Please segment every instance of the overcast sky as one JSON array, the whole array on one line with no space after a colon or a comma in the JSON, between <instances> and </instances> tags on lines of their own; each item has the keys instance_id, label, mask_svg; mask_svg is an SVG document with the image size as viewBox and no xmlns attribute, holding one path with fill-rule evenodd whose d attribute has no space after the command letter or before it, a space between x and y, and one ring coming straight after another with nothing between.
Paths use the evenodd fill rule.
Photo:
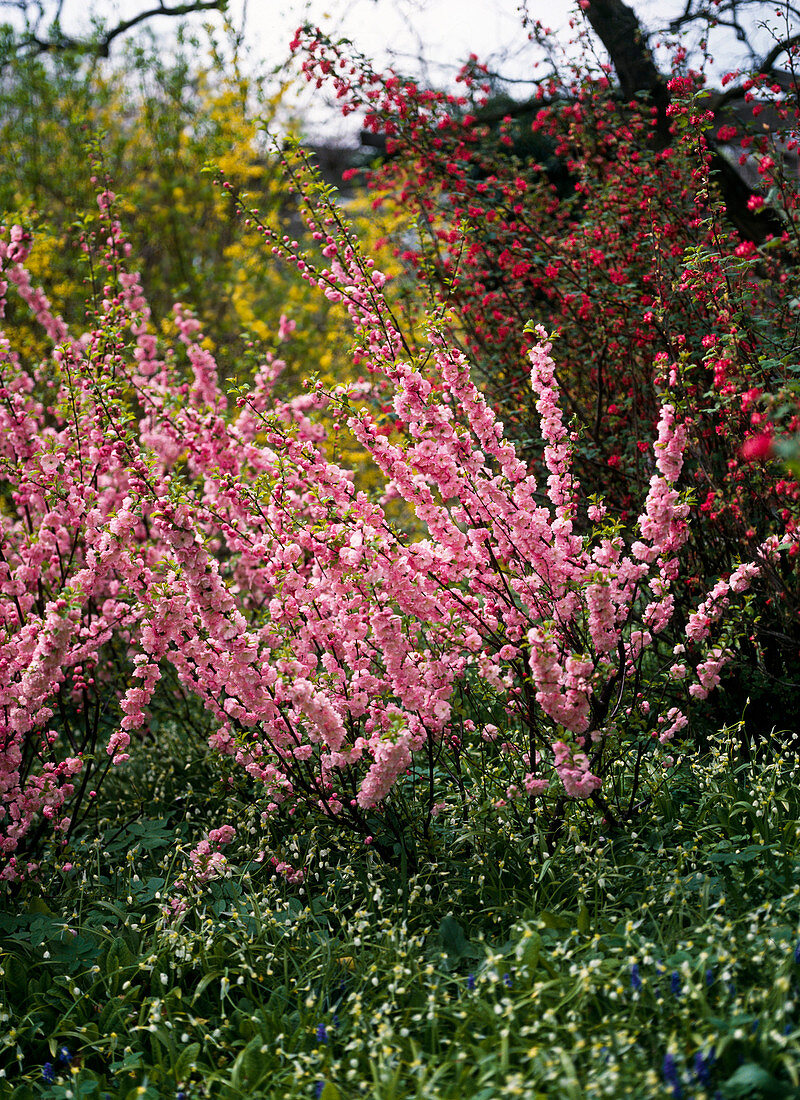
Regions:
<instances>
[{"instance_id":1,"label":"overcast sky","mask_svg":"<svg viewBox=\"0 0 800 1100\"><path fill-rule=\"evenodd\" d=\"M357 49L381 67L391 64L437 86L450 83L461 64L474 52L494 70L520 81L532 75L532 64L538 54L526 37L518 0L346 0L292 0L277 7L262 0L231 0L230 10L236 19L244 15L247 41L259 55L278 65L284 58L296 27L307 20L338 37L350 38ZM324 116L324 126L341 136L354 126L341 120L333 112L324 112L317 92L312 105L306 104L305 112L316 130ZM555 30L566 27L572 5L569 0L532 0L532 8L546 9ZM519 95L529 94L530 88L519 87Z\"/></svg>"},{"instance_id":2,"label":"overcast sky","mask_svg":"<svg viewBox=\"0 0 800 1100\"><path fill-rule=\"evenodd\" d=\"M507 76L520 79L529 74L537 53L523 28L522 0L291 0L275 3L270 0L229 0L231 13L237 21L245 18L248 41L265 57L281 60L295 28L306 19L340 36L350 38L359 50L381 64L393 59L400 66L412 67L416 59L424 59L431 80L446 78L472 53ZM565 42L576 32L568 30L569 18L577 11L577 0L527 0L526 8L529 18L552 28L560 42ZM648 31L654 31L684 9L685 0L628 0ZM719 49L730 61L733 43L719 38ZM772 8L770 2L755 6L763 19Z\"/></svg>"},{"instance_id":3,"label":"overcast sky","mask_svg":"<svg viewBox=\"0 0 800 1100\"><path fill-rule=\"evenodd\" d=\"M307 19L353 40L362 51L382 61L390 53L402 59L423 56L433 66L452 67L473 51L487 61L520 58L526 54L521 12L523 0L229 0L229 9L235 24L246 18L247 38L258 54L276 64L286 56L294 28ZM85 31L92 14L110 23L156 5L150 0L61 0L62 26L67 33ZM528 15L563 32L576 0L527 0ZM650 31L683 9L685 0L627 0ZM750 0L744 20L751 25L772 17L781 0ZM0 0L0 11L9 20L21 0ZM149 25L168 34L174 19L153 19ZM58 0L38 0L46 12L55 12ZM723 49L729 51L734 47L729 40ZM163 0L170 7L180 0Z\"/></svg>"},{"instance_id":4,"label":"overcast sky","mask_svg":"<svg viewBox=\"0 0 800 1100\"><path fill-rule=\"evenodd\" d=\"M251 30L250 39L267 52L279 52L298 25L307 19L353 40L362 52L382 60L390 54L406 62L422 56L432 67L451 68L474 52L489 61L513 57L526 50L519 0L360 0L302 0L276 5L260 0L231 0L231 11L238 15L246 5L246 21ZM532 8L540 8L539 17L545 14L557 26L565 24L571 7L569 0L550 0L545 4L533 0Z\"/></svg>"},{"instance_id":5,"label":"overcast sky","mask_svg":"<svg viewBox=\"0 0 800 1100\"><path fill-rule=\"evenodd\" d=\"M396 67L420 74L434 85L445 84L472 52L492 69L518 82L539 74L532 68L541 54L529 40L523 27L522 0L291 0L275 3L270 0L230 0L230 11L236 20L245 19L246 39L258 55L276 64L282 61L295 28L306 19L339 36L350 38L356 47L382 67L393 61ZM569 21L577 9L576 0L527 0L527 16L551 27L559 41L565 44L575 32L569 30ZM654 32L685 8L685 0L628 0L648 31ZM746 55L729 32L717 31L711 45L716 62L710 71L716 80L727 70L746 64ZM760 53L766 53L773 41L757 24L775 11L772 2L751 5L748 22ZM521 97L531 91L520 84L515 89ZM316 119L321 106L316 101L313 113Z\"/></svg>"},{"instance_id":6,"label":"overcast sky","mask_svg":"<svg viewBox=\"0 0 800 1100\"><path fill-rule=\"evenodd\" d=\"M282 63L288 55L288 46L296 27L307 19L338 36L347 37L380 67L393 61L399 68L417 72L432 83L443 85L472 51L500 73L520 81L530 75L538 53L522 29L521 0L228 0L233 23L245 26L245 42L256 58L273 67ZM153 4L151 0L62 0L62 25L65 33L85 33L89 13L95 13L111 25L121 16L128 17ZM573 0L527 0L529 16L549 24L562 42L569 39L568 20L575 7ZM628 0L648 30L654 30L684 7L684 0ZM712 46L718 61L717 74L744 61L731 37L720 37ZM176 20L157 17L148 24L166 42L174 32ZM767 2L751 5L750 25L771 15L775 4ZM771 41L762 31L759 46L761 52L768 50ZM54 10L54 0L44 0L45 9ZM417 59L425 61L422 70ZM171 6L177 0L165 0Z\"/></svg>"}]
</instances>

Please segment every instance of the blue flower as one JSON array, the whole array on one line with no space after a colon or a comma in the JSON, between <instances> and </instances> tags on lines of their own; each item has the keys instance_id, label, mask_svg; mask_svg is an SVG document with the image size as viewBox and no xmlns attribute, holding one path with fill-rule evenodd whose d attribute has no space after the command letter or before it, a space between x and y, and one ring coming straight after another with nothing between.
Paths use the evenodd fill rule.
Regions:
<instances>
[{"instance_id":1,"label":"blue flower","mask_svg":"<svg viewBox=\"0 0 800 1100\"><path fill-rule=\"evenodd\" d=\"M316 1037L318 1042L323 1043L328 1043L328 1033L326 1027L324 1023L320 1023L317 1028L316 1033Z\"/></svg>"},{"instance_id":2,"label":"blue flower","mask_svg":"<svg viewBox=\"0 0 800 1100\"><path fill-rule=\"evenodd\" d=\"M315 1083L314 1095L317 1100L321 1097L322 1093L324 1090L326 1082L324 1080L320 1080Z\"/></svg>"},{"instance_id":3,"label":"blue flower","mask_svg":"<svg viewBox=\"0 0 800 1100\"><path fill-rule=\"evenodd\" d=\"M794 960L796 964L800 965L800 941L795 947L794 952Z\"/></svg>"},{"instance_id":4,"label":"blue flower","mask_svg":"<svg viewBox=\"0 0 800 1100\"><path fill-rule=\"evenodd\" d=\"M469 991L475 991L476 985L475 978L473 974L469 974L467 978L467 987Z\"/></svg>"},{"instance_id":5,"label":"blue flower","mask_svg":"<svg viewBox=\"0 0 800 1100\"><path fill-rule=\"evenodd\" d=\"M693 1069L695 1076L699 1083L705 1087L709 1086L711 1082L711 1070L714 1060L712 1051L705 1057L699 1050L695 1056Z\"/></svg>"},{"instance_id":6,"label":"blue flower","mask_svg":"<svg viewBox=\"0 0 800 1100\"><path fill-rule=\"evenodd\" d=\"M511 988L513 984L512 979L509 973L505 973L503 976L503 982L506 987Z\"/></svg>"},{"instance_id":7,"label":"blue flower","mask_svg":"<svg viewBox=\"0 0 800 1100\"><path fill-rule=\"evenodd\" d=\"M683 1095L675 1057L669 1052L665 1054L662 1065L662 1074L666 1084L671 1088L673 1097L679 1100Z\"/></svg>"},{"instance_id":8,"label":"blue flower","mask_svg":"<svg viewBox=\"0 0 800 1100\"><path fill-rule=\"evenodd\" d=\"M671 974L670 984L671 992L674 996L679 996L681 992L681 985L680 976L677 971L673 971Z\"/></svg>"},{"instance_id":9,"label":"blue flower","mask_svg":"<svg viewBox=\"0 0 800 1100\"><path fill-rule=\"evenodd\" d=\"M706 984L709 988L714 983L715 979L714 970L710 968L706 970L705 975Z\"/></svg>"},{"instance_id":10,"label":"blue flower","mask_svg":"<svg viewBox=\"0 0 800 1100\"><path fill-rule=\"evenodd\" d=\"M71 1064L72 1057L71 1053L66 1046L62 1046L58 1052L58 1060L60 1064L67 1065Z\"/></svg>"},{"instance_id":11,"label":"blue flower","mask_svg":"<svg viewBox=\"0 0 800 1100\"><path fill-rule=\"evenodd\" d=\"M52 1063L48 1062L43 1065L42 1070L42 1078L47 1083L53 1083L56 1078L55 1070Z\"/></svg>"},{"instance_id":12,"label":"blue flower","mask_svg":"<svg viewBox=\"0 0 800 1100\"><path fill-rule=\"evenodd\" d=\"M630 974L630 982L632 990L638 993L642 988L642 980L639 971L638 965L634 963L631 967Z\"/></svg>"}]
</instances>

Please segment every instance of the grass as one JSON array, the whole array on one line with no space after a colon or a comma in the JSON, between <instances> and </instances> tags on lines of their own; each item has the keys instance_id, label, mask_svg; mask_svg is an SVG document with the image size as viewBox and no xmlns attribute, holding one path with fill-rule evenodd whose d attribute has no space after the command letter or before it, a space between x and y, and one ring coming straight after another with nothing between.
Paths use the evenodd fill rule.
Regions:
<instances>
[{"instance_id":1,"label":"grass","mask_svg":"<svg viewBox=\"0 0 800 1100\"><path fill-rule=\"evenodd\" d=\"M629 832L606 837L576 805L554 850L507 820L492 830L462 814L441 815L431 849L415 875L378 861L374 853L296 816L264 828L257 809L216 792L200 761L193 762L194 789L178 764L164 768L163 746L143 751L131 782L150 797L146 814L133 806L127 822L115 822L124 789L109 789L94 826L58 859L70 868L22 891L1 915L0 1095L13 1097L286 1098L399 1098L592 1097L800 1097L800 765L790 756L738 763L731 755L732 733L725 730L707 755L685 755L668 783L655 783L648 813ZM188 853L204 822L221 823L227 814L248 842L229 854L226 876L200 886L187 877ZM250 854L263 845L306 870L303 884L291 884Z\"/></svg>"}]
</instances>

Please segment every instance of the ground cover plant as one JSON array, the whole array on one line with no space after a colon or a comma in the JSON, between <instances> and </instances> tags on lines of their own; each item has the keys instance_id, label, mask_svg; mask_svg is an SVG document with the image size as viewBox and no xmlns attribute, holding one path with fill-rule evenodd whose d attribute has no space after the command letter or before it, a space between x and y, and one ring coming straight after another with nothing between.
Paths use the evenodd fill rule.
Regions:
<instances>
[{"instance_id":1,"label":"ground cover plant","mask_svg":"<svg viewBox=\"0 0 800 1100\"><path fill-rule=\"evenodd\" d=\"M567 1096L797 1096L800 884L796 762L791 757L756 763L730 761L728 730L708 757L688 757L662 787L646 829L615 837L588 828L580 812L547 859L531 860L531 834L508 819L487 851L479 814L440 821L440 848L416 875L403 875L333 831L300 817L294 841L281 830L286 852L305 864L305 883L292 886L242 846L230 855L226 876L191 895L191 907L176 917L169 904L172 883L191 868L191 828L176 827L174 802L185 793L184 776L163 780L163 750L145 750L141 776L162 789L148 821L119 825L115 801L56 889L3 917L3 1065L8 1096L334 1096ZM260 827L251 807L227 802L228 821ZM184 820L200 822L208 811L204 790ZM484 863L468 857L472 845L487 852ZM546 845L538 828L532 842Z\"/></svg>"},{"instance_id":2,"label":"ground cover plant","mask_svg":"<svg viewBox=\"0 0 800 1100\"><path fill-rule=\"evenodd\" d=\"M793 233L752 249L720 224L709 159L697 143L682 149L701 237L673 252L674 275L704 308L660 316L672 360L628 331L649 390L625 496L591 476L593 438L567 419L577 385L600 388L597 372L577 375L574 332L521 323L515 337L538 443L515 438L476 381L487 369L429 267L428 310L413 308L410 329L385 278L303 153L285 143L282 169L293 196L285 225L253 208L223 165L211 171L217 190L268 256L350 318L357 380L328 385L303 334L310 378L303 390L279 386L299 319L283 313L271 349L250 345L245 382L209 337L188 303L175 302L169 327L152 313L125 229L125 207L94 148L97 215L85 218L77 255L89 288L84 319L64 321L31 274L32 228L10 220L0 239L5 326L0 347L0 753L1 1008L0 1085L10 1096L443 1096L800 1096L796 1007L800 973L796 731L772 721L748 728L727 672L779 624L790 647L797 548L792 474L777 451L793 456ZM760 485L751 534L704 554L712 517L691 484L710 455L709 432L731 457L718 490L734 514ZM337 53L342 83L406 117L419 90L369 79ZM675 133L697 105L695 80L676 75ZM742 318L765 272L780 287L749 329ZM793 226L795 193L780 165L769 199ZM703 392L692 381L721 339L732 355ZM756 356L765 390L740 407L747 357ZM328 45L312 35L307 76L329 75ZM771 367L756 335L771 329ZM430 93L432 117L454 105ZM15 324L25 308L37 333Z\"/></svg>"}]
</instances>

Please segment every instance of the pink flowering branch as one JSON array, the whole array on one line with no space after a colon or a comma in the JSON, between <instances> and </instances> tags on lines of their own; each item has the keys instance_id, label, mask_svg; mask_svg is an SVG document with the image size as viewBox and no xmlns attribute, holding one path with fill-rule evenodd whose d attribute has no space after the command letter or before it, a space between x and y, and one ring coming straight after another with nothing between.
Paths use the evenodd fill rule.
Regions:
<instances>
[{"instance_id":1,"label":"pink flowering branch","mask_svg":"<svg viewBox=\"0 0 800 1100\"><path fill-rule=\"evenodd\" d=\"M315 265L290 243L269 241L325 292L344 301L359 332L358 356L387 388L402 431L387 439L370 405L373 383L279 402L272 391L282 363L272 355L256 370L252 387L230 402L219 390L220 370L188 308L174 309L181 348L169 353L155 340L139 279L124 268L125 248L108 191L99 198L113 263L92 331L73 338L26 276L24 234L14 229L0 248L3 269L55 344L49 366L56 391L47 408L5 337L0 349L0 470L14 509L0 518L0 787L4 794L0 833L5 879L17 878L47 824L67 833L100 749L110 766L125 765L168 676L204 705L211 745L260 786L267 815L298 801L366 837L377 813L402 841L402 804L425 790L427 829L437 802L436 763L457 778L463 753L500 752L507 783L497 802L523 801L531 814L569 799L594 799L611 815L606 787L629 743L665 745L687 725L682 702L706 696L718 683L730 647L710 637L731 597L747 590L761 566L750 562L713 588L686 626L692 662L679 651L664 656L659 637L676 628L674 595L690 515L677 487L687 435L674 407L664 402L656 426L651 481L635 529L604 528L602 503L584 501L572 470L574 441L564 425L551 345L541 330L529 358L548 476L544 493L470 376L469 365L432 324L424 359L410 357L381 295L382 278L325 209L308 214L326 265ZM357 489L357 475L327 458L320 413L339 405L351 431L384 477L384 496L400 496L415 521L407 534L389 522L383 505ZM506 715L502 737L490 720L459 725L452 700L478 682ZM212 833L194 852L198 877L223 871L222 837ZM113 703L114 728L103 746L87 718L100 697ZM106 676L106 649L118 642L129 658Z\"/></svg>"}]
</instances>

